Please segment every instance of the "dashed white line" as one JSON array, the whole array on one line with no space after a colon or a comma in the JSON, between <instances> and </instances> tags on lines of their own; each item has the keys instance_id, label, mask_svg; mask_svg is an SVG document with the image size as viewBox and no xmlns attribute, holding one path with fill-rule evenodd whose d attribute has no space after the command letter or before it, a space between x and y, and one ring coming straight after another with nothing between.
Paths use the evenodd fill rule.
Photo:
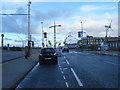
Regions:
<instances>
[{"instance_id":1,"label":"dashed white line","mask_svg":"<svg viewBox=\"0 0 120 90\"><path fill-rule=\"evenodd\" d=\"M64 58L69 66L69 64L70 64L64 55Z\"/></svg>"},{"instance_id":2,"label":"dashed white line","mask_svg":"<svg viewBox=\"0 0 120 90\"><path fill-rule=\"evenodd\" d=\"M63 78L65 81L66 78L63 74Z\"/></svg>"},{"instance_id":3,"label":"dashed white line","mask_svg":"<svg viewBox=\"0 0 120 90\"><path fill-rule=\"evenodd\" d=\"M69 84L66 82L65 81L66 87L69 87Z\"/></svg>"},{"instance_id":4,"label":"dashed white line","mask_svg":"<svg viewBox=\"0 0 120 90\"><path fill-rule=\"evenodd\" d=\"M67 59L65 59L68 65L69 65L69 63Z\"/></svg>"},{"instance_id":5,"label":"dashed white line","mask_svg":"<svg viewBox=\"0 0 120 90\"><path fill-rule=\"evenodd\" d=\"M63 68L63 70L69 69L67 68Z\"/></svg>"},{"instance_id":6,"label":"dashed white line","mask_svg":"<svg viewBox=\"0 0 120 90\"><path fill-rule=\"evenodd\" d=\"M62 71L62 68L59 69Z\"/></svg>"},{"instance_id":7,"label":"dashed white line","mask_svg":"<svg viewBox=\"0 0 120 90\"><path fill-rule=\"evenodd\" d=\"M60 72L63 74L63 71Z\"/></svg>"},{"instance_id":8,"label":"dashed white line","mask_svg":"<svg viewBox=\"0 0 120 90\"><path fill-rule=\"evenodd\" d=\"M111 62L105 61L103 62L115 65L119 65Z\"/></svg>"},{"instance_id":9,"label":"dashed white line","mask_svg":"<svg viewBox=\"0 0 120 90\"><path fill-rule=\"evenodd\" d=\"M74 68L70 68L72 72L75 77L75 78L77 81L79 86L83 86L82 82L80 80L77 75L73 69Z\"/></svg>"}]
</instances>

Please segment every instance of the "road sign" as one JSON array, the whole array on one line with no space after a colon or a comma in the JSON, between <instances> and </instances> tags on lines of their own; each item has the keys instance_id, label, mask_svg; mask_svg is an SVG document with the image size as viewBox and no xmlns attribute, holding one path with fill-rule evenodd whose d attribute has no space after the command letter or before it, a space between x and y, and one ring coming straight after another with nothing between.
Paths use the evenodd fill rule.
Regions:
<instances>
[{"instance_id":1,"label":"road sign","mask_svg":"<svg viewBox=\"0 0 120 90\"><path fill-rule=\"evenodd\" d=\"M78 33L78 37L82 37L82 33L84 32L81 31L79 32Z\"/></svg>"}]
</instances>

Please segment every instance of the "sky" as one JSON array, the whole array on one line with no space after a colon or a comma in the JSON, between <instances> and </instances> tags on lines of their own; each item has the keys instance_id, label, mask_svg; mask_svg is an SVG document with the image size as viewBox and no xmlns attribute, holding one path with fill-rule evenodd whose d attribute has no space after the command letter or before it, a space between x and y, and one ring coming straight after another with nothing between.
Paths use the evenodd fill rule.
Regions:
<instances>
[{"instance_id":1,"label":"sky","mask_svg":"<svg viewBox=\"0 0 120 90\"><path fill-rule=\"evenodd\" d=\"M68 35L72 35L73 36L72 40L68 40L68 42L74 43L81 39L78 37L78 33L81 29L81 23L80 23L82 20L83 30L87 33L83 35L85 36L88 35L96 37L105 37L105 33L106 29L105 30L105 25L109 25L112 20L112 27L113 31L111 30L108 31L108 36L114 37L118 36L118 2L117 2L113 0L110 0L114 2L95 2L95 0L90 0L83 2L79 2L75 0L71 2L66 0L66 2L54 2L54 0L50 2L50 1L43 2L42 0L34 0L36 1L31 0L32 4L31 2L30 8L31 7L30 11L31 15L30 22L30 27L31 39L35 42L35 46L41 46L41 42L42 38L41 34L42 30L42 26L41 22L43 22L43 26L44 32L47 32L48 34L47 36L49 41L50 40L53 44L54 38L54 32L53 28L48 28L53 25L55 20L56 25L61 25L61 27L57 27L56 30L57 42L63 44L63 43L65 39ZM10 46L18 46L27 45L28 33L28 20L27 15L1 15L0 18L1 32L2 30L1 35L3 32L4 36L4 45L10 44ZM27 14L28 10L27 4L27 0L20 2L20 0L11 0L13 1L7 0L5 0L0 3L1 10L0 8L0 14ZM74 40L74 38L78 38L77 39Z\"/></svg>"}]
</instances>

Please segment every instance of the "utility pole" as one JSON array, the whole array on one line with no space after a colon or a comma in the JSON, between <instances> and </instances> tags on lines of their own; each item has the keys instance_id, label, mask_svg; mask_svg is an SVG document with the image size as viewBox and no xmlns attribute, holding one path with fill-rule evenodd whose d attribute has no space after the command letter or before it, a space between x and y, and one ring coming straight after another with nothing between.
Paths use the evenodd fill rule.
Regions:
<instances>
[{"instance_id":1,"label":"utility pole","mask_svg":"<svg viewBox=\"0 0 120 90\"><path fill-rule=\"evenodd\" d=\"M56 50L56 30L55 21L54 24L54 47Z\"/></svg>"},{"instance_id":2,"label":"utility pole","mask_svg":"<svg viewBox=\"0 0 120 90\"><path fill-rule=\"evenodd\" d=\"M28 57L30 57L30 45L31 47L30 42L31 42L30 39L30 4L31 4L30 0L28 0Z\"/></svg>"},{"instance_id":3,"label":"utility pole","mask_svg":"<svg viewBox=\"0 0 120 90\"><path fill-rule=\"evenodd\" d=\"M54 27L54 47L56 50L56 27L61 27L61 25L56 25L54 21L54 25L49 27L50 28Z\"/></svg>"}]
</instances>

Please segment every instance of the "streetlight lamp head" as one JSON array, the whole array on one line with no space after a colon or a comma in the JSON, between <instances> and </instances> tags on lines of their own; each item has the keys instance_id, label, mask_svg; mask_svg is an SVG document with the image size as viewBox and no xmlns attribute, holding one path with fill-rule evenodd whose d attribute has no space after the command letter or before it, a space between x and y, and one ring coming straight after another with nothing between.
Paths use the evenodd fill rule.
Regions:
<instances>
[{"instance_id":1,"label":"streetlight lamp head","mask_svg":"<svg viewBox=\"0 0 120 90\"><path fill-rule=\"evenodd\" d=\"M60 27L61 27L61 25L57 25Z\"/></svg>"},{"instance_id":2,"label":"streetlight lamp head","mask_svg":"<svg viewBox=\"0 0 120 90\"><path fill-rule=\"evenodd\" d=\"M53 26L48 27L51 28L55 26Z\"/></svg>"}]
</instances>

